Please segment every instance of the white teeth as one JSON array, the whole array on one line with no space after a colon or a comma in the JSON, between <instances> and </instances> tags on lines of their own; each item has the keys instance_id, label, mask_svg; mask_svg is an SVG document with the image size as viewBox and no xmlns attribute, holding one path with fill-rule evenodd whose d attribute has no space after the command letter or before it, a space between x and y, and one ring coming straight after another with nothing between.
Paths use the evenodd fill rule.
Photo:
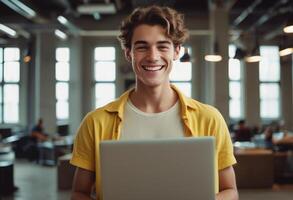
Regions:
<instances>
[{"instance_id":1,"label":"white teeth","mask_svg":"<svg viewBox=\"0 0 293 200\"><path fill-rule=\"evenodd\" d=\"M143 69L149 71L157 71L162 69L164 67L162 66L153 67L147 66L143 66Z\"/></svg>"}]
</instances>

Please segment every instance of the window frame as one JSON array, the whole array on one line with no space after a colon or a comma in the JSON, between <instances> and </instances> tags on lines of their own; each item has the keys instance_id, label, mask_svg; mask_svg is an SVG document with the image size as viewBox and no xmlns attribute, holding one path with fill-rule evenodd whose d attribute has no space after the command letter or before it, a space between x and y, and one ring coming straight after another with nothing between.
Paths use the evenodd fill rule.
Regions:
<instances>
[{"instance_id":1,"label":"window frame","mask_svg":"<svg viewBox=\"0 0 293 200\"><path fill-rule=\"evenodd\" d=\"M281 67L280 63L279 50L278 46L270 45L263 45L261 46L260 47L260 53L262 60L267 57L265 56L263 56L261 52L262 52L261 49L267 47L273 47L277 48L276 55L278 56L275 58L278 62L279 74L278 80L274 81L275 80L261 80L261 65L262 61L260 61L259 66L259 107L259 113L261 121L265 122L263 123L270 122L273 120L277 120L281 118L281 73ZM265 101L265 99L266 98L262 98L260 89L262 84L272 84L277 85L278 91L279 96L273 100L277 100L278 108L278 116L274 117L263 117L262 114L262 109L261 111L262 106L261 106L263 101ZM268 98L266 100L270 101L273 99ZM269 59L270 61L275 59Z\"/></svg>"},{"instance_id":2,"label":"window frame","mask_svg":"<svg viewBox=\"0 0 293 200\"><path fill-rule=\"evenodd\" d=\"M93 58L94 66L93 64L94 78L94 105L93 103L94 108L97 108L102 106L108 103L113 100L117 97L117 51L115 45L106 45L104 46L95 46L93 52ZM108 63L106 62L112 63L113 61L114 65L114 79L112 80L97 80L96 77L96 66L98 62L103 62ZM103 103L99 105L98 102L98 96L96 92L98 83L99 84L107 84L112 85L114 86L114 90L111 92L114 92L114 96L115 97L111 98L105 102L102 101ZM114 57L111 59L100 59L96 58L96 52L98 48L113 48L114 52Z\"/></svg>"},{"instance_id":3,"label":"window frame","mask_svg":"<svg viewBox=\"0 0 293 200\"><path fill-rule=\"evenodd\" d=\"M68 123L70 114L69 106L70 88L70 57L71 59L70 52L70 48L67 46L59 46L55 48L55 105L56 117L57 123ZM58 80L57 77L57 64L59 63L63 63L63 62L68 64L68 80ZM62 83L67 85L68 87L68 96L66 100L61 100L63 101L58 100L57 95L57 85L60 83ZM67 118L59 118L57 110L58 108L58 103L62 102L60 103L65 102L67 103L67 110L68 114ZM57 60L57 49L61 49L64 48L68 50L68 60L61 61Z\"/></svg>"},{"instance_id":4,"label":"window frame","mask_svg":"<svg viewBox=\"0 0 293 200\"><path fill-rule=\"evenodd\" d=\"M234 58L236 51L236 45L230 44L229 44L228 48L229 53L228 64L228 78L229 84L228 82L229 98L228 102L229 112L229 117L230 121L234 122L239 121L239 120L244 118L244 97L243 78L243 67L242 63L240 59L236 59ZM230 76L230 60L233 59L238 60L239 64L239 79L231 79ZM231 112L230 106L233 99L235 99L239 101L240 108L239 109L240 115L237 117L232 117ZM230 84L233 83L239 83L240 87L240 94L239 98L235 98L231 97L230 92ZM233 51L230 49L234 48L234 52L230 52Z\"/></svg>"},{"instance_id":5,"label":"window frame","mask_svg":"<svg viewBox=\"0 0 293 200\"><path fill-rule=\"evenodd\" d=\"M0 50L1 49L3 50L0 52L2 59L0 63L0 65L2 65L1 71L2 79L0 82L1 91L0 110L1 113L0 114L1 115L0 124L9 125L19 124L20 122L20 93L21 83L20 85L21 79L21 50L19 47L15 46L0 46ZM14 122L6 122L5 119L5 105L4 98L5 100L4 93L4 87L8 85L16 85L18 89L17 109L17 120ZM19 80L17 81L6 82L5 80L4 67L6 62L17 62L19 65ZM6 48L14 48L18 49L19 54L19 58L15 60L13 60L5 61L5 56L4 52Z\"/></svg>"},{"instance_id":6,"label":"window frame","mask_svg":"<svg viewBox=\"0 0 293 200\"><path fill-rule=\"evenodd\" d=\"M176 64L179 63L182 65L186 64L190 64L190 79L188 80L175 80L177 79L172 80L171 75L172 71L170 74L170 83L175 85L177 87L176 83L177 84L189 84L190 86L190 96L186 94L185 95L192 98L193 96L193 83L192 85L193 79L193 63L192 61L186 62L181 62L180 59L184 54L184 48L187 48L188 50L188 54L191 55L192 55L192 48L189 46L182 47L184 46L182 46L180 50L181 52L179 54L179 59L173 62L173 70ZM177 88L180 89L180 87ZM183 92L183 90L180 91Z\"/></svg>"}]
</instances>

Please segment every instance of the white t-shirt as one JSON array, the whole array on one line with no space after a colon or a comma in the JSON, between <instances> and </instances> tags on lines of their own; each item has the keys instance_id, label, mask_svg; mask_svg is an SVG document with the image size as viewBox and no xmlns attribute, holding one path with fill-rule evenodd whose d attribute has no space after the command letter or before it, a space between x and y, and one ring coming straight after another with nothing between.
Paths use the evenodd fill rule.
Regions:
<instances>
[{"instance_id":1,"label":"white t-shirt","mask_svg":"<svg viewBox=\"0 0 293 200\"><path fill-rule=\"evenodd\" d=\"M166 138L173 138L184 137L184 132L182 120L180 117L180 106L178 100L176 104L166 111L158 113L146 113L140 110L133 105L129 99L125 105L124 118L122 124L121 136L120 139L123 140L151 139Z\"/></svg>"}]
</instances>

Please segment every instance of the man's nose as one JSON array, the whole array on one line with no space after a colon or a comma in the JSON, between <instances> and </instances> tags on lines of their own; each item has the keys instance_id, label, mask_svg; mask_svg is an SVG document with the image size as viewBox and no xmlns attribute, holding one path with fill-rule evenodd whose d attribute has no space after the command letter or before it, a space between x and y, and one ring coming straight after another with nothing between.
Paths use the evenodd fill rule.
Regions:
<instances>
[{"instance_id":1,"label":"man's nose","mask_svg":"<svg viewBox=\"0 0 293 200\"><path fill-rule=\"evenodd\" d=\"M159 59L160 55L158 49L155 47L151 47L148 52L148 59L152 61L155 61Z\"/></svg>"}]
</instances>

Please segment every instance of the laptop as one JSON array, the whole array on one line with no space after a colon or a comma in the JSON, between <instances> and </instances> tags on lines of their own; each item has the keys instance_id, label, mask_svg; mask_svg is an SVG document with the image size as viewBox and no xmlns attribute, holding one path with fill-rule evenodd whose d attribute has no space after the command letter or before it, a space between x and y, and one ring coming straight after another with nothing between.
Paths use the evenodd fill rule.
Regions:
<instances>
[{"instance_id":1,"label":"laptop","mask_svg":"<svg viewBox=\"0 0 293 200\"><path fill-rule=\"evenodd\" d=\"M215 200L214 159L214 137L190 137L188 138L165 139L143 140L115 141L104 141L100 143L101 165L101 185L103 200L176 200L180 199L189 200Z\"/></svg>"}]
</instances>

